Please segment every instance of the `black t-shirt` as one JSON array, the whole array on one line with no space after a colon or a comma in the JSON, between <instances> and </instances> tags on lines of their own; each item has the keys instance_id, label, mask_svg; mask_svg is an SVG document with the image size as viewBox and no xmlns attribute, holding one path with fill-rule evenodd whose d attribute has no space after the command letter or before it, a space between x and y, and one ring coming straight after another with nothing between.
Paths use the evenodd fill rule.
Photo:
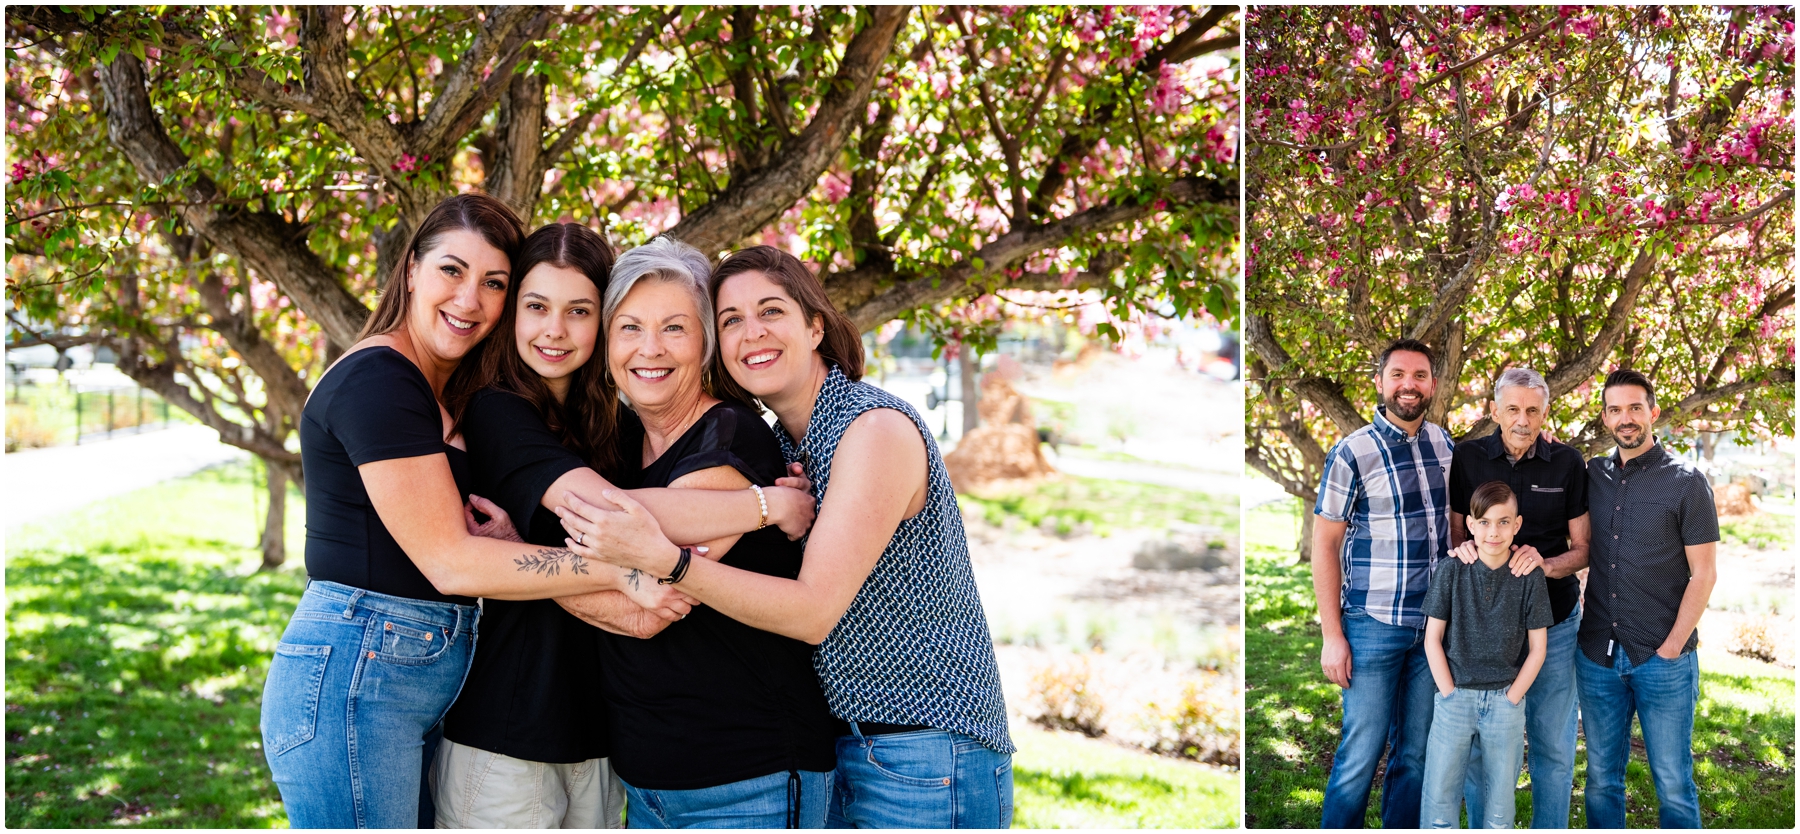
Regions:
<instances>
[{"instance_id":1,"label":"black t-shirt","mask_svg":"<svg viewBox=\"0 0 1800 834\"><path fill-rule=\"evenodd\" d=\"M363 348L342 358L321 380L304 407L300 431L306 500L306 566L309 577L393 596L472 605L473 598L440 594L386 530L372 504L357 466L371 462L446 453L459 493L468 495L469 468L463 451L445 443L440 408L424 375L403 354L386 346Z\"/></svg>"},{"instance_id":2,"label":"black t-shirt","mask_svg":"<svg viewBox=\"0 0 1800 834\"><path fill-rule=\"evenodd\" d=\"M1517 497L1522 523L1514 545L1533 545L1545 560L1567 552L1568 521L1587 513L1587 467L1580 453L1572 447L1538 438L1528 456L1514 463L1509 460L1499 432L1455 445L1449 482L1450 508L1467 517L1473 492L1488 481L1507 482ZM1578 575L1546 579L1555 624L1563 622L1572 614L1582 594Z\"/></svg>"},{"instance_id":3,"label":"black t-shirt","mask_svg":"<svg viewBox=\"0 0 1800 834\"><path fill-rule=\"evenodd\" d=\"M744 625L704 605L647 641L601 632L601 656L611 714L612 766L625 782L643 789L674 790L705 788L790 770L827 771L834 769L836 728L811 663L812 645ZM665 487L688 473L729 465L753 483L769 487L785 470L778 442L766 424L746 406L729 401L713 407L643 471L638 488ZM792 579L798 576L803 550L773 525L742 536L720 562L748 571ZM642 460L642 448L627 448L628 459Z\"/></svg>"},{"instance_id":4,"label":"black t-shirt","mask_svg":"<svg viewBox=\"0 0 1800 834\"><path fill-rule=\"evenodd\" d=\"M445 737L458 743L532 762L573 763L609 755L600 670L595 662L600 631L571 615L553 600L509 601L485 599L475 655L463 689L445 719ZM587 465L563 445L528 401L513 394L489 388L474 395L462 422L473 476L471 492L493 501L506 511L529 544L562 547L565 534L555 513L540 506L545 492L561 475Z\"/></svg>"}]
</instances>

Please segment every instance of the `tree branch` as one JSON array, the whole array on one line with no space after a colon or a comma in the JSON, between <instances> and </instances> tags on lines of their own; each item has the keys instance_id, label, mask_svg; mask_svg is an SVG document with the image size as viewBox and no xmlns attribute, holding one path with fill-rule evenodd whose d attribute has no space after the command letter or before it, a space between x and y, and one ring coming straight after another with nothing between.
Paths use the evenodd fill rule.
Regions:
<instances>
[{"instance_id":1,"label":"tree branch","mask_svg":"<svg viewBox=\"0 0 1800 834\"><path fill-rule=\"evenodd\" d=\"M810 191L853 135L856 120L866 117L866 105L879 71L885 62L910 7L879 6L869 9L870 21L852 39L810 124L798 135L786 141L768 165L741 180L733 180L722 193L681 220L667 233L708 253L716 253L775 220Z\"/></svg>"},{"instance_id":2,"label":"tree branch","mask_svg":"<svg viewBox=\"0 0 1800 834\"><path fill-rule=\"evenodd\" d=\"M208 177L194 172L182 191L193 204L176 210L186 224L281 288L335 345L346 347L352 343L369 311L340 284L330 268L306 245L304 228L276 214L210 205L224 195ZM142 62L127 51L121 51L111 64L100 67L99 75L104 94L108 132L113 144L122 150L144 182L165 182L187 168L188 159L166 134L149 101Z\"/></svg>"},{"instance_id":3,"label":"tree branch","mask_svg":"<svg viewBox=\"0 0 1800 834\"><path fill-rule=\"evenodd\" d=\"M1154 197L1145 197L1142 202L1108 202L1049 223L1016 228L992 240L955 265L921 274L902 274L878 265L863 265L851 271L830 276L825 288L829 297L863 331L882 324L906 310L951 298L980 277L992 276L1029 255L1077 237L1111 229L1155 212ZM1212 205L1235 212L1239 202L1237 180L1203 180L1196 176L1175 181L1161 195L1172 203Z\"/></svg>"}]
</instances>

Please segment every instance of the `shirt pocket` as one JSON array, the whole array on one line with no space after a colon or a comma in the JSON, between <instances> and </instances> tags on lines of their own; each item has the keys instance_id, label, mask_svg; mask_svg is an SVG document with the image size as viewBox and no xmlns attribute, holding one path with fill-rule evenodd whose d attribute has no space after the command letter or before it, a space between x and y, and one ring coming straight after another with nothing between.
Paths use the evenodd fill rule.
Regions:
<instances>
[{"instance_id":1,"label":"shirt pocket","mask_svg":"<svg viewBox=\"0 0 1800 834\"><path fill-rule=\"evenodd\" d=\"M1676 498L1624 499L1625 515L1628 523L1622 534L1625 539L1641 543L1653 547L1662 547L1672 542L1678 547L1681 541L1679 518L1680 509Z\"/></svg>"},{"instance_id":2,"label":"shirt pocket","mask_svg":"<svg viewBox=\"0 0 1800 834\"><path fill-rule=\"evenodd\" d=\"M1529 525L1536 529L1555 526L1559 523L1566 523L1565 512L1567 493L1566 487L1550 485L1527 484L1520 498L1520 513L1523 518L1523 524Z\"/></svg>"}]
</instances>

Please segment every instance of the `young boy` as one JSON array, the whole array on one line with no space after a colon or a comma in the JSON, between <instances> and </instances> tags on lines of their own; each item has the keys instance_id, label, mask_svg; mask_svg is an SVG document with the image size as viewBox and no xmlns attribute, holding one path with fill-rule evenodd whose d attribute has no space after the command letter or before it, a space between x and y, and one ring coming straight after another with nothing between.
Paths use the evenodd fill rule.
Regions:
<instances>
[{"instance_id":1,"label":"young boy","mask_svg":"<svg viewBox=\"0 0 1800 834\"><path fill-rule=\"evenodd\" d=\"M1514 791L1522 760L1525 722L1524 699L1545 659L1547 629L1554 620L1542 569L1515 577L1508 567L1513 539L1521 523L1516 497L1505 482L1494 481L1481 485L1472 495L1467 523L1481 557L1474 565L1447 558L1437 562L1422 610L1427 618L1424 648L1438 692L1427 746L1420 824L1434 829L1459 827L1466 767L1473 738L1481 741L1485 820L1470 820L1471 827L1511 828L1514 820Z\"/></svg>"}]
</instances>

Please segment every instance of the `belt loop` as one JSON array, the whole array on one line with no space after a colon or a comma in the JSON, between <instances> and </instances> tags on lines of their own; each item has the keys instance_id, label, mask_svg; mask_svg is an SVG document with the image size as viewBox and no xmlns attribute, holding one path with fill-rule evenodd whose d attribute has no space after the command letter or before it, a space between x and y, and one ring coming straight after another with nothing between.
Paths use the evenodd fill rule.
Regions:
<instances>
[{"instance_id":1,"label":"belt loop","mask_svg":"<svg viewBox=\"0 0 1800 834\"><path fill-rule=\"evenodd\" d=\"M851 721L847 723L853 735L859 739L866 740L856 721Z\"/></svg>"},{"instance_id":2,"label":"belt loop","mask_svg":"<svg viewBox=\"0 0 1800 834\"><path fill-rule=\"evenodd\" d=\"M365 593L363 589L354 589L346 605L342 615L343 619L352 619L355 607Z\"/></svg>"}]
</instances>

